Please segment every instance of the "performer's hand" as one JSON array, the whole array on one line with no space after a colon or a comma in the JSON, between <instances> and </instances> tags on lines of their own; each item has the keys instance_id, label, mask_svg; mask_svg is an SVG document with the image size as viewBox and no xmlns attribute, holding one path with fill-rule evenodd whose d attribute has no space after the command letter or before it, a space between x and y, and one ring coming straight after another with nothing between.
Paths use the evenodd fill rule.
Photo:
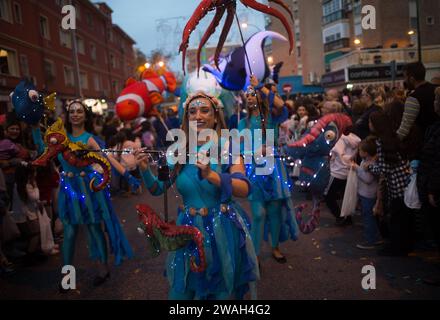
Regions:
<instances>
[{"instance_id":1,"label":"performer's hand","mask_svg":"<svg viewBox=\"0 0 440 320\"><path fill-rule=\"evenodd\" d=\"M136 163L140 168L143 171L147 170L149 166L148 156L146 153L142 153L140 149L136 149L134 153L136 159Z\"/></svg>"},{"instance_id":2,"label":"performer's hand","mask_svg":"<svg viewBox=\"0 0 440 320\"><path fill-rule=\"evenodd\" d=\"M251 87L252 85L255 89L258 86L259 82L259 81L255 75L251 75L250 80Z\"/></svg>"},{"instance_id":3,"label":"performer's hand","mask_svg":"<svg viewBox=\"0 0 440 320\"><path fill-rule=\"evenodd\" d=\"M200 174L203 179L207 179L207 178L211 172L212 171L210 165L209 160L205 154L199 153L198 156L196 165L200 170Z\"/></svg>"}]
</instances>

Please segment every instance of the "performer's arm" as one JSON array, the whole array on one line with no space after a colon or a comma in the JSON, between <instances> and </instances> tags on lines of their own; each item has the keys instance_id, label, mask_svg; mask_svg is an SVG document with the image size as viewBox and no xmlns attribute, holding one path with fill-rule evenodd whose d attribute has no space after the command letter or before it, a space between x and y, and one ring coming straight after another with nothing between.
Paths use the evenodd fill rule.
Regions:
<instances>
[{"instance_id":1,"label":"performer's arm","mask_svg":"<svg viewBox=\"0 0 440 320\"><path fill-rule=\"evenodd\" d=\"M206 179L212 184L220 188L227 193L227 190L223 190L223 189L228 187L229 184L232 189L232 195L239 197L247 197L249 193L250 189L250 185L246 178L244 166L242 157L239 164L233 164L230 168L229 173L219 174L211 169L210 165L197 162L196 166L200 169L202 178Z\"/></svg>"},{"instance_id":2,"label":"performer's arm","mask_svg":"<svg viewBox=\"0 0 440 320\"><path fill-rule=\"evenodd\" d=\"M135 152L136 160L138 166L141 174L142 179L145 185L149 191L153 196L158 196L163 194L166 188L170 187L173 182L165 184L163 181L159 181L157 177L153 174L151 170L148 162L148 158L147 154L139 152Z\"/></svg>"},{"instance_id":3,"label":"performer's arm","mask_svg":"<svg viewBox=\"0 0 440 320\"><path fill-rule=\"evenodd\" d=\"M133 190L138 190L141 184L141 182L130 174L130 172L122 165L121 165L119 161L115 159L113 155L107 154L109 155L102 154L103 157L107 157L110 163L118 172L120 174L124 177L130 186ZM99 145L93 137L90 137L88 141L88 146L91 148L95 150L100 150L100 146Z\"/></svg>"},{"instance_id":4,"label":"performer's arm","mask_svg":"<svg viewBox=\"0 0 440 320\"><path fill-rule=\"evenodd\" d=\"M119 174L124 175L126 170L113 156L114 155L109 154L105 154L101 153L102 156L107 158L112 166L117 170ZM92 137L90 137L87 144L88 144L89 148L93 150L100 150L101 148L94 138Z\"/></svg>"},{"instance_id":5,"label":"performer's arm","mask_svg":"<svg viewBox=\"0 0 440 320\"><path fill-rule=\"evenodd\" d=\"M42 136L40 128L39 123L33 126L32 127L32 136L34 144L36 145L38 154L42 154L44 151L46 146L45 145Z\"/></svg>"},{"instance_id":6,"label":"performer's arm","mask_svg":"<svg viewBox=\"0 0 440 320\"><path fill-rule=\"evenodd\" d=\"M255 75L251 75L250 82L253 87L257 89L258 88L262 94L266 97L268 97L271 104L275 107L274 111L277 112L281 113L285 105L283 99L269 89L264 86L263 85L260 89L259 86L259 82Z\"/></svg>"}]
</instances>

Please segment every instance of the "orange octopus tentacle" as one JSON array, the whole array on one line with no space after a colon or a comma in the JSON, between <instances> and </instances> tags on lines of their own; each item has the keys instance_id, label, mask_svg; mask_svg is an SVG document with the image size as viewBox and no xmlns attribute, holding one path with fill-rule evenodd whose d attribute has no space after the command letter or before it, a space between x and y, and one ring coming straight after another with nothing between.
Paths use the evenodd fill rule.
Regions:
<instances>
[{"instance_id":1,"label":"orange octopus tentacle","mask_svg":"<svg viewBox=\"0 0 440 320\"><path fill-rule=\"evenodd\" d=\"M233 22L234 17L236 10L236 3L234 2L230 3L227 7L227 15L225 23L218 43L215 54L214 59L215 64L218 70L220 70L219 68L218 61L221 51L226 40L231 27Z\"/></svg>"},{"instance_id":2,"label":"orange octopus tentacle","mask_svg":"<svg viewBox=\"0 0 440 320\"><path fill-rule=\"evenodd\" d=\"M290 16L293 22L293 19L294 21L293 15L290 9L286 4L287 3L283 3L285 2L281 0L269 0L269 2L273 2L284 8L288 13Z\"/></svg>"},{"instance_id":3,"label":"orange octopus tentacle","mask_svg":"<svg viewBox=\"0 0 440 320\"><path fill-rule=\"evenodd\" d=\"M199 45L197 53L197 74L199 77L200 61L201 51L203 47L206 43L212 34L214 33L222 18L226 9L225 7L220 7L216 9L216 13L214 18L208 28L206 32L203 36Z\"/></svg>"},{"instance_id":4,"label":"orange octopus tentacle","mask_svg":"<svg viewBox=\"0 0 440 320\"><path fill-rule=\"evenodd\" d=\"M275 17L280 20L286 30L288 34L290 47L291 48L289 50L291 54L293 52L294 42L293 34L288 22L282 13L278 10L262 4L254 0L239 0L246 6L248 6L256 10L267 14Z\"/></svg>"},{"instance_id":5,"label":"orange octopus tentacle","mask_svg":"<svg viewBox=\"0 0 440 320\"><path fill-rule=\"evenodd\" d=\"M202 0L202 1L196 9L196 10L186 25L184 29L182 41L178 52L182 52L182 64L184 75L185 73L185 65L186 51L188 46L191 33L195 30L195 28L198 24L205 16L208 12L210 8L212 8L214 0Z\"/></svg>"}]
</instances>

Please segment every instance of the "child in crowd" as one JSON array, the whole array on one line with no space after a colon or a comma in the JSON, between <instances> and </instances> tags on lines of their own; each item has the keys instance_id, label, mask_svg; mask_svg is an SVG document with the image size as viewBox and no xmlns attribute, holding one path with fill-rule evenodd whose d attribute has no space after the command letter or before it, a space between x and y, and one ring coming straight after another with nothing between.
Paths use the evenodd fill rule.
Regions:
<instances>
[{"instance_id":1,"label":"child in crowd","mask_svg":"<svg viewBox=\"0 0 440 320\"><path fill-rule=\"evenodd\" d=\"M59 253L58 245L54 244L52 231L49 227L49 234L45 233L44 239L41 238L41 231L47 232L47 229L42 230L42 225L40 219L50 221L44 208L44 202L40 200L40 194L36 180L36 171L31 165L22 165L17 168L15 173L16 185L14 189L13 206L13 212L14 218L20 230L21 234L25 236L28 243L27 251L28 257L32 262L39 257L39 243L44 250L44 255L55 255Z\"/></svg>"},{"instance_id":2,"label":"child in crowd","mask_svg":"<svg viewBox=\"0 0 440 320\"><path fill-rule=\"evenodd\" d=\"M376 140L374 136L370 136L360 142L359 147L359 155L362 160L360 165L353 161L353 166L356 171L358 179L358 194L361 205L362 214L364 229L364 237L365 243L357 244L357 248L369 250L370 249L374 249L379 245L383 244L380 238L379 231L376 219L373 213L373 209L376 203L378 187L378 178L372 174L367 170L368 166L374 163L377 151Z\"/></svg>"}]
</instances>

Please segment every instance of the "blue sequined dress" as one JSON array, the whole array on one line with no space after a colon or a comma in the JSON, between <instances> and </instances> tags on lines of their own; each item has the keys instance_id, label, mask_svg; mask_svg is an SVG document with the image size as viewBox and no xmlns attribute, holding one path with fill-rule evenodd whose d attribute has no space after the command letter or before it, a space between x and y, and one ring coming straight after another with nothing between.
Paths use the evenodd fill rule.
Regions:
<instances>
[{"instance_id":1,"label":"blue sequined dress","mask_svg":"<svg viewBox=\"0 0 440 320\"><path fill-rule=\"evenodd\" d=\"M288 174L284 161L279 155L275 146L274 147L273 170L271 174L265 175L260 175L256 172L258 165L253 157L252 163L246 165L246 173L252 184L252 192L248 198L252 202L261 202L264 206L273 201L281 201L281 220L279 241L283 242L289 239L296 240L298 237L299 229L294 214L291 192L293 184ZM238 130L251 129L253 140L253 148L250 154L254 155L257 150L265 143L264 139L258 140L254 134L255 130L261 129L261 116L256 116L252 115L248 118L242 119L239 124ZM266 124L267 134L269 134L269 130L273 130L274 142L278 141L278 126L287 119L288 115L287 108L283 107L281 114L276 117L271 115L271 107ZM266 219L264 226L264 237L267 242L270 228L270 219ZM243 151L245 155L247 151Z\"/></svg>"},{"instance_id":2,"label":"blue sequined dress","mask_svg":"<svg viewBox=\"0 0 440 320\"><path fill-rule=\"evenodd\" d=\"M63 159L60 153L58 157L62 167L60 190L58 197L58 212L60 220L66 225L88 225L104 223L110 246L111 251L114 255L115 259L115 264L119 265L125 256L129 258L133 256L132 250L124 234L117 216L113 208L108 185L104 190L97 192L90 191L89 185L90 181L95 177L98 182L102 179L102 175L97 172L90 166L80 168L72 166ZM105 260L102 253L103 249L99 247L99 244L93 236L88 236L88 242L89 252L92 259L96 259ZM83 134L77 137L67 134L70 141L86 144L93 135L85 131ZM44 144L39 129L33 129L33 138L40 152L44 149Z\"/></svg>"},{"instance_id":3,"label":"blue sequined dress","mask_svg":"<svg viewBox=\"0 0 440 320\"><path fill-rule=\"evenodd\" d=\"M196 226L204 235L204 247L207 264L207 270L201 273L195 273L190 270L190 257L195 255L198 260L198 254L193 242L184 248L169 253L167 260L166 273L170 287L170 299L242 299L252 283L260 277L254 249L249 232L249 223L245 211L231 199L228 203L230 210L225 213L221 212L221 189L199 176L199 170L195 165L186 164L181 169L176 179L176 186L183 199L183 206L179 209L176 224ZM143 180L149 189L154 185L153 195L161 195L164 190L164 184L155 177L147 170L142 173ZM228 173L229 165L211 164L211 169L220 173ZM198 209L207 208L209 213L205 216L198 214L194 216L189 213L191 208Z\"/></svg>"}]
</instances>

